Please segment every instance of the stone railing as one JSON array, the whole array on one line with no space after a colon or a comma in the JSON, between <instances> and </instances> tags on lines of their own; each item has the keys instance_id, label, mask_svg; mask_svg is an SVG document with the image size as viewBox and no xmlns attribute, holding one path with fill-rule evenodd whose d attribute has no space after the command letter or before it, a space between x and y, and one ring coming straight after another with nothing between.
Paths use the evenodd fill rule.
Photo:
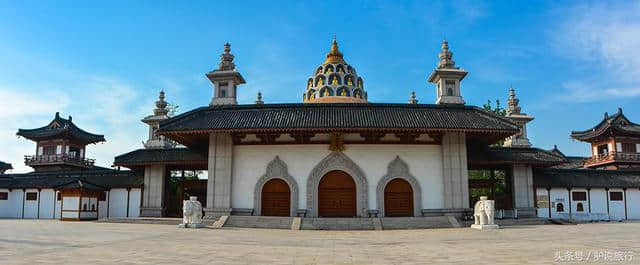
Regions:
<instances>
[{"instance_id":1,"label":"stone railing","mask_svg":"<svg viewBox=\"0 0 640 265\"><path fill-rule=\"evenodd\" d=\"M66 154L60 154L56 155L25 155L25 164L29 166L46 165L64 164L73 165L84 167L93 167L95 160L93 159L87 159L74 156Z\"/></svg>"},{"instance_id":2,"label":"stone railing","mask_svg":"<svg viewBox=\"0 0 640 265\"><path fill-rule=\"evenodd\" d=\"M585 166L588 166L600 164L608 162L640 162L640 153L632 153L612 152L607 153L595 155L589 158L585 162Z\"/></svg>"}]
</instances>

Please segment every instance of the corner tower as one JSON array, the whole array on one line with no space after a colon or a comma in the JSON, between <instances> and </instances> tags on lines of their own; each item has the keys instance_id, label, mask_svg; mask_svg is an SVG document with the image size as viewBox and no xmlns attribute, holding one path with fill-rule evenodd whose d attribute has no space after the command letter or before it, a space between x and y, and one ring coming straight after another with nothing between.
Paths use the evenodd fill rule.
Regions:
<instances>
[{"instance_id":1,"label":"corner tower","mask_svg":"<svg viewBox=\"0 0 640 265\"><path fill-rule=\"evenodd\" d=\"M519 129L519 133L515 135L508 137L504 142L503 146L508 147L531 147L531 144L527 136L527 131L526 124L534 119L534 117L527 114L521 112L521 108L519 105L519 100L516 96L515 90L511 87L509 90L508 106L506 110L506 117L511 119L518 125Z\"/></svg>"},{"instance_id":2,"label":"corner tower","mask_svg":"<svg viewBox=\"0 0 640 265\"><path fill-rule=\"evenodd\" d=\"M431 74L428 79L428 82L436 84L437 97L436 104L465 104L460 91L460 84L468 72L456 66L452 58L453 54L449 49L448 42L444 40L441 46L441 51L439 54L440 61L439 61L436 69Z\"/></svg>"},{"instance_id":3,"label":"corner tower","mask_svg":"<svg viewBox=\"0 0 640 265\"><path fill-rule=\"evenodd\" d=\"M225 42L224 51L220 56L219 68L212 71L206 74L207 78L210 80L214 87L214 95L210 105L222 105L237 104L237 86L246 83L244 79L240 73L236 71L235 63L233 61L235 56L230 53L230 44Z\"/></svg>"},{"instance_id":4,"label":"corner tower","mask_svg":"<svg viewBox=\"0 0 640 265\"><path fill-rule=\"evenodd\" d=\"M173 148L176 144L171 141L164 136L155 134L159 126L160 122L165 120L169 118L169 109L167 109L168 104L165 100L165 95L164 91L161 91L158 99L155 103L156 108L153 111L153 115L151 115L146 117L141 121L149 125L149 132L147 141L143 143L144 147L148 149L156 149Z\"/></svg>"},{"instance_id":5,"label":"corner tower","mask_svg":"<svg viewBox=\"0 0 640 265\"><path fill-rule=\"evenodd\" d=\"M306 90L303 94L303 102L308 103L367 103L367 94L364 88L363 79L357 75L355 68L347 64L344 59L342 54L339 50L337 41L334 37L329 53L327 53L325 61L315 69L314 73L307 81Z\"/></svg>"}]
</instances>

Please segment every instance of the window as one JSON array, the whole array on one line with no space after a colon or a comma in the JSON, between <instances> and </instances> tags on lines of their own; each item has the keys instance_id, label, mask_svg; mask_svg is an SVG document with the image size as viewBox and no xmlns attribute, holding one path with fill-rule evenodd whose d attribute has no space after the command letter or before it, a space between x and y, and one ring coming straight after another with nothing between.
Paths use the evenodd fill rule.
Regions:
<instances>
[{"instance_id":1,"label":"window","mask_svg":"<svg viewBox=\"0 0 640 265\"><path fill-rule=\"evenodd\" d=\"M564 208L562 203L557 203L556 207L556 211L559 212L564 212Z\"/></svg>"},{"instance_id":2,"label":"window","mask_svg":"<svg viewBox=\"0 0 640 265\"><path fill-rule=\"evenodd\" d=\"M87 204L83 204L82 211L87 211Z\"/></svg>"},{"instance_id":3,"label":"window","mask_svg":"<svg viewBox=\"0 0 640 265\"><path fill-rule=\"evenodd\" d=\"M8 192L0 192L0 200L8 200Z\"/></svg>"},{"instance_id":4,"label":"window","mask_svg":"<svg viewBox=\"0 0 640 265\"><path fill-rule=\"evenodd\" d=\"M576 201L586 201L587 199L586 192L573 192L573 200Z\"/></svg>"},{"instance_id":5,"label":"window","mask_svg":"<svg viewBox=\"0 0 640 265\"><path fill-rule=\"evenodd\" d=\"M61 197L62 197L60 192L58 192L57 195L57 201L61 201Z\"/></svg>"},{"instance_id":6,"label":"window","mask_svg":"<svg viewBox=\"0 0 640 265\"><path fill-rule=\"evenodd\" d=\"M43 155L55 155L56 153L56 146L43 146Z\"/></svg>"},{"instance_id":7,"label":"window","mask_svg":"<svg viewBox=\"0 0 640 265\"><path fill-rule=\"evenodd\" d=\"M578 203L576 207L576 211L579 212L583 212L584 210L584 208L583 203Z\"/></svg>"},{"instance_id":8,"label":"window","mask_svg":"<svg viewBox=\"0 0 640 265\"><path fill-rule=\"evenodd\" d=\"M446 95L449 96L454 96L454 92L455 82L454 80L447 80L445 81Z\"/></svg>"},{"instance_id":9,"label":"window","mask_svg":"<svg viewBox=\"0 0 640 265\"><path fill-rule=\"evenodd\" d=\"M602 145L599 145L597 148L598 155L599 154L607 154L608 152L608 145L606 144Z\"/></svg>"},{"instance_id":10,"label":"window","mask_svg":"<svg viewBox=\"0 0 640 265\"><path fill-rule=\"evenodd\" d=\"M631 143L622 143L622 152L625 153L633 153L637 152L635 144Z\"/></svg>"},{"instance_id":11,"label":"window","mask_svg":"<svg viewBox=\"0 0 640 265\"><path fill-rule=\"evenodd\" d=\"M101 201L106 201L106 192L102 192L98 197L98 200Z\"/></svg>"},{"instance_id":12,"label":"window","mask_svg":"<svg viewBox=\"0 0 640 265\"><path fill-rule=\"evenodd\" d=\"M92 204L91 207L91 211L95 211L95 204Z\"/></svg>"},{"instance_id":13,"label":"window","mask_svg":"<svg viewBox=\"0 0 640 265\"><path fill-rule=\"evenodd\" d=\"M27 192L26 195L26 200L37 200L37 192Z\"/></svg>"},{"instance_id":14,"label":"window","mask_svg":"<svg viewBox=\"0 0 640 265\"><path fill-rule=\"evenodd\" d=\"M622 192L610 192L610 200L613 201L621 201L623 200L623 196Z\"/></svg>"}]
</instances>

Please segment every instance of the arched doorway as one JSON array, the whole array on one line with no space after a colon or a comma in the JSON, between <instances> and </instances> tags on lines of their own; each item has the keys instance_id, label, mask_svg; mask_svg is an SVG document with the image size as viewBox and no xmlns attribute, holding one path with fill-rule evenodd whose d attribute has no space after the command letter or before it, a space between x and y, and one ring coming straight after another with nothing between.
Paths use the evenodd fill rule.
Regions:
<instances>
[{"instance_id":1,"label":"arched doorway","mask_svg":"<svg viewBox=\"0 0 640 265\"><path fill-rule=\"evenodd\" d=\"M280 179L272 179L265 183L262 189L261 200L261 215L266 216L290 216L290 208L291 194L290 189L288 185L284 180Z\"/></svg>"},{"instance_id":2,"label":"arched doorway","mask_svg":"<svg viewBox=\"0 0 640 265\"><path fill-rule=\"evenodd\" d=\"M385 216L392 217L404 217L413 216L414 212L413 205L413 191L410 183L403 179L399 178L395 178L388 183L385 188L384 193L384 212Z\"/></svg>"},{"instance_id":3,"label":"arched doorway","mask_svg":"<svg viewBox=\"0 0 640 265\"><path fill-rule=\"evenodd\" d=\"M318 190L318 215L321 217L356 217L356 185L352 177L343 171L335 170L329 172L323 176L319 183Z\"/></svg>"}]
</instances>

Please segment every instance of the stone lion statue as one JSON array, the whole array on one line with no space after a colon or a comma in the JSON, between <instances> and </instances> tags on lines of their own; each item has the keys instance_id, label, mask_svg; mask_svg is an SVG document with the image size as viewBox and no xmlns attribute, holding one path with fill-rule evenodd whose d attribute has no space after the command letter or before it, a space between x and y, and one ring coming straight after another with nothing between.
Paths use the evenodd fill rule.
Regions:
<instances>
[{"instance_id":1,"label":"stone lion statue","mask_svg":"<svg viewBox=\"0 0 640 265\"><path fill-rule=\"evenodd\" d=\"M494 222L495 202L494 200L488 200L488 196L481 196L479 201L477 201L474 207L474 223L471 228L485 229L488 228L497 228L497 226Z\"/></svg>"},{"instance_id":2,"label":"stone lion statue","mask_svg":"<svg viewBox=\"0 0 640 265\"><path fill-rule=\"evenodd\" d=\"M196 196L191 196L189 200L183 200L183 223L179 226L184 227L202 227L202 204L198 201Z\"/></svg>"}]
</instances>

